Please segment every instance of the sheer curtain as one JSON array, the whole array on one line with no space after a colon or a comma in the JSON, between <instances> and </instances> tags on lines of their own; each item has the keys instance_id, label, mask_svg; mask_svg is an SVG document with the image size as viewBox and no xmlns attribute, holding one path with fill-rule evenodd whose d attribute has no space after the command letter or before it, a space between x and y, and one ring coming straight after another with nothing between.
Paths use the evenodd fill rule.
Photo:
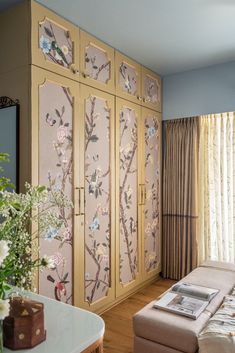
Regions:
<instances>
[{"instance_id":1,"label":"sheer curtain","mask_svg":"<svg viewBox=\"0 0 235 353\"><path fill-rule=\"evenodd\" d=\"M199 221L198 252L199 263L206 259L235 262L235 117L234 113L225 113L223 114L208 115L200 117L200 132L199 155Z\"/></svg>"}]
</instances>

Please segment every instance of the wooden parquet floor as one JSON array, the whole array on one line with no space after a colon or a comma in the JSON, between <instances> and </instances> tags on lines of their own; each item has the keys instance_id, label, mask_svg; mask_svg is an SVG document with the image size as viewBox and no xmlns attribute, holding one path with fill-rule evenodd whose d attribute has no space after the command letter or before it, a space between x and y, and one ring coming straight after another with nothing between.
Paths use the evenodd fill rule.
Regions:
<instances>
[{"instance_id":1,"label":"wooden parquet floor","mask_svg":"<svg viewBox=\"0 0 235 353\"><path fill-rule=\"evenodd\" d=\"M175 283L175 281L169 280L165 280L161 279L141 290L113 308L103 314L102 317L104 319L106 328L105 327L104 348L104 353L133 353L133 338L132 319L133 315L151 301L155 299Z\"/></svg>"}]
</instances>

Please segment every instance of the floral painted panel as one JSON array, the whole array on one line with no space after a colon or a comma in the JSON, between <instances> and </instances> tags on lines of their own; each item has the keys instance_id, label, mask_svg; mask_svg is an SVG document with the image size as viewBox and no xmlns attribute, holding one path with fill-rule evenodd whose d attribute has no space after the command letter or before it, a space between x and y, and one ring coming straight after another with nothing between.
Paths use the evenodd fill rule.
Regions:
<instances>
[{"instance_id":1,"label":"floral painted panel","mask_svg":"<svg viewBox=\"0 0 235 353\"><path fill-rule=\"evenodd\" d=\"M160 150L160 136L159 134L160 124L157 118L153 115L148 115L145 119L145 183L146 191L145 214L145 247L144 251L145 257L145 270L148 272L157 268L159 262L160 246L159 240L160 234L160 217L159 213L160 205Z\"/></svg>"},{"instance_id":2,"label":"floral painted panel","mask_svg":"<svg viewBox=\"0 0 235 353\"><path fill-rule=\"evenodd\" d=\"M158 82L157 79L154 78L148 75L146 75L144 81L144 95L146 100L151 103L155 104L159 102L160 102L160 87Z\"/></svg>"},{"instance_id":3,"label":"floral painted panel","mask_svg":"<svg viewBox=\"0 0 235 353\"><path fill-rule=\"evenodd\" d=\"M110 193L110 110L105 99L94 96L89 96L85 102L85 201L85 247L86 251L85 256L85 299L88 303L92 303L106 296L110 286L110 241L111 237L110 230L111 230Z\"/></svg>"},{"instance_id":4,"label":"floral painted panel","mask_svg":"<svg viewBox=\"0 0 235 353\"><path fill-rule=\"evenodd\" d=\"M119 83L123 91L128 93L132 95L136 95L137 92L138 78L139 80L138 75L134 67L131 66L124 62L122 62L119 69Z\"/></svg>"},{"instance_id":5,"label":"floral painted panel","mask_svg":"<svg viewBox=\"0 0 235 353\"><path fill-rule=\"evenodd\" d=\"M135 279L138 271L138 252L137 221L138 217L137 194L138 187L137 172L137 117L135 111L124 106L120 113L120 137L119 160L120 171L119 182L120 194L119 198L120 202L119 208L120 226L120 282L123 284L129 283Z\"/></svg>"},{"instance_id":6,"label":"floral painted panel","mask_svg":"<svg viewBox=\"0 0 235 353\"><path fill-rule=\"evenodd\" d=\"M73 106L73 100L68 89L48 81L40 87L39 96L39 115L40 119L39 124L39 184L43 185L47 185L48 189L52 191L62 190L67 197L72 201L72 128ZM72 208L64 209L59 207L54 209L63 222L63 226L59 233L52 227L49 230L40 241L40 251L41 255L46 254L53 259L56 265L55 269L40 272L39 285L40 294L68 303L72 302L72 283Z\"/></svg>"},{"instance_id":7,"label":"floral painted panel","mask_svg":"<svg viewBox=\"0 0 235 353\"><path fill-rule=\"evenodd\" d=\"M106 84L110 79L111 61L109 60L106 52L91 44L88 45L90 46L86 47L85 58L85 71L89 76L91 78Z\"/></svg>"},{"instance_id":8,"label":"floral painted panel","mask_svg":"<svg viewBox=\"0 0 235 353\"><path fill-rule=\"evenodd\" d=\"M73 62L73 46L69 31L68 31L52 22L47 19L39 24L39 47L43 53L47 60L48 60L68 69Z\"/></svg>"}]
</instances>

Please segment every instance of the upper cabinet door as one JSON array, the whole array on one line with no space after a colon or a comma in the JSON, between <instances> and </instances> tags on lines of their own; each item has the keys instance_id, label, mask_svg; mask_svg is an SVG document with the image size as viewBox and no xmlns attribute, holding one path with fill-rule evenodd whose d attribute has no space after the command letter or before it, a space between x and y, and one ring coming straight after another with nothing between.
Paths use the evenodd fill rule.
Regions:
<instances>
[{"instance_id":1,"label":"upper cabinet door","mask_svg":"<svg viewBox=\"0 0 235 353\"><path fill-rule=\"evenodd\" d=\"M118 52L116 50L115 55L116 77L116 95L123 98L130 100L136 103L140 103L141 81L141 67L139 64Z\"/></svg>"},{"instance_id":2,"label":"upper cabinet door","mask_svg":"<svg viewBox=\"0 0 235 353\"><path fill-rule=\"evenodd\" d=\"M161 112L161 79L158 75L147 69L143 67L142 68L142 101L143 106L145 106L155 110Z\"/></svg>"},{"instance_id":3,"label":"upper cabinet door","mask_svg":"<svg viewBox=\"0 0 235 353\"><path fill-rule=\"evenodd\" d=\"M80 34L81 45L80 46L80 81L99 89L106 91L110 93L114 93L115 88L114 79L114 49L93 37L85 32L81 31Z\"/></svg>"},{"instance_id":4,"label":"upper cabinet door","mask_svg":"<svg viewBox=\"0 0 235 353\"><path fill-rule=\"evenodd\" d=\"M73 79L78 81L79 77L78 75L79 61L79 29L71 23L56 15L49 10L39 5L35 2L32 2L31 15L31 24L32 28L31 39L32 42L31 63L48 70Z\"/></svg>"}]
</instances>

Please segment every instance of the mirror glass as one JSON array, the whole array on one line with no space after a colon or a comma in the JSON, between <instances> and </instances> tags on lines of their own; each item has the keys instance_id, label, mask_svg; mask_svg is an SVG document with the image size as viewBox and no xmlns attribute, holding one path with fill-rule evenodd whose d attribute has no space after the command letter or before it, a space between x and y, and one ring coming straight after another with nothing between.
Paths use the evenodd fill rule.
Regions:
<instances>
[{"instance_id":1,"label":"mirror glass","mask_svg":"<svg viewBox=\"0 0 235 353\"><path fill-rule=\"evenodd\" d=\"M18 163L19 146L18 145L19 123L18 119L19 115L19 104L6 97L0 97L0 152L9 154L9 162L1 164L4 169L3 175L11 180L12 184L16 185L16 191L18 191L19 178L18 177L19 172Z\"/></svg>"}]
</instances>

